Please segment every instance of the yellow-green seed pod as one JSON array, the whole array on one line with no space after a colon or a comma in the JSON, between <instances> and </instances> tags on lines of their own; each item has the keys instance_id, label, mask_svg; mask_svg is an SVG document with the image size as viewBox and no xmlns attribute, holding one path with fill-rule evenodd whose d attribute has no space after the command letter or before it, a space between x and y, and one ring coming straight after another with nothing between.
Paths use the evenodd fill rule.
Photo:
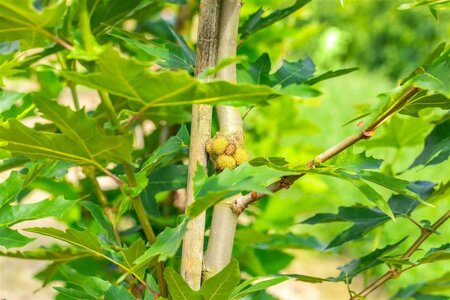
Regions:
<instances>
[{"instance_id":1,"label":"yellow-green seed pod","mask_svg":"<svg viewBox=\"0 0 450 300\"><path fill-rule=\"evenodd\" d=\"M207 141L205 146L206 148L207 153L210 154L211 154L212 150L212 143L213 143L211 139Z\"/></svg>"},{"instance_id":2,"label":"yellow-green seed pod","mask_svg":"<svg viewBox=\"0 0 450 300\"><path fill-rule=\"evenodd\" d=\"M216 160L215 161L216 169L220 171L221 171L227 168L232 169L233 169L236 167L236 163L235 159L232 156L224 155L225 154L218 156Z\"/></svg>"},{"instance_id":3,"label":"yellow-green seed pod","mask_svg":"<svg viewBox=\"0 0 450 300\"><path fill-rule=\"evenodd\" d=\"M249 160L249 156L246 150L241 148L238 148L233 156L235 160L237 165L240 165L245 162Z\"/></svg>"},{"instance_id":4,"label":"yellow-green seed pod","mask_svg":"<svg viewBox=\"0 0 450 300\"><path fill-rule=\"evenodd\" d=\"M220 155L218 154L223 154L228 144L228 140L225 138L221 137L217 137L212 140L211 152L209 153Z\"/></svg>"},{"instance_id":5,"label":"yellow-green seed pod","mask_svg":"<svg viewBox=\"0 0 450 300\"><path fill-rule=\"evenodd\" d=\"M224 152L226 155L233 156L235 153L237 148L235 144L233 143L229 143L226 148Z\"/></svg>"}]
</instances>

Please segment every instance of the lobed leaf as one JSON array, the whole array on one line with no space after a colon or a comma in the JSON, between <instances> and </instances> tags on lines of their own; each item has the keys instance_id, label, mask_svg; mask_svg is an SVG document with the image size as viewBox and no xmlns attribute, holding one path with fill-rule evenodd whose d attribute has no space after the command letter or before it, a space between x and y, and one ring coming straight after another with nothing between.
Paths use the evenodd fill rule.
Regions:
<instances>
[{"instance_id":1,"label":"lobed leaf","mask_svg":"<svg viewBox=\"0 0 450 300\"><path fill-rule=\"evenodd\" d=\"M264 10L261 8L256 12L249 16L248 20L245 21L239 29L240 37L242 41L252 34L269 26L287 17L301 8L310 2L312 0L297 0L292 6L279 10L277 10L265 17L263 17Z\"/></svg>"},{"instance_id":2,"label":"lobed leaf","mask_svg":"<svg viewBox=\"0 0 450 300\"><path fill-rule=\"evenodd\" d=\"M21 49L24 50L32 48L45 46L47 42L52 36L55 28L61 26L64 14L66 10L66 1L59 0L54 2L50 5L43 7L41 11L37 10L33 4L33 0L2 0L0 3L0 41L15 41L19 40Z\"/></svg>"}]
</instances>

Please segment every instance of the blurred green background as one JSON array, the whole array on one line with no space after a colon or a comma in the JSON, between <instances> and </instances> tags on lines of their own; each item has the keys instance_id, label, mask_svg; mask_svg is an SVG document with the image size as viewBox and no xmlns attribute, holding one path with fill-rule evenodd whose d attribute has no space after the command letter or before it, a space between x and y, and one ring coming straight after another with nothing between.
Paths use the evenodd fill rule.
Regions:
<instances>
[{"instance_id":1,"label":"blurred green background","mask_svg":"<svg viewBox=\"0 0 450 300\"><path fill-rule=\"evenodd\" d=\"M344 124L359 115L361 110L377 101L377 94L390 90L404 77L412 71L442 41L450 41L450 10L439 11L437 21L425 6L409 10L396 9L407 1L389 0L361 0L345 1L343 7L339 0L315 0L292 16L250 37L239 50L240 54L247 55L252 62L266 51L271 58L273 71L279 66L283 59L290 61L311 57L316 65L317 73L332 69L359 67L359 71L321 83L320 89L323 93L320 97L293 102L289 100L275 101L268 107L259 107L250 111L245 120L247 143L253 156L282 156L288 158L290 162L303 163L357 130L356 123ZM251 209L256 216L253 228L260 231L281 232L311 233L319 237L326 243L332 240L336 234L349 227L351 223L338 223L310 226L296 224L318 212L336 213L339 206L350 206L357 203L369 204L363 195L349 183L324 177L307 175L287 191L283 191L261 202L258 208ZM357 149L384 160L382 167L383 172L410 180L427 180L440 184L447 183L450 178L450 160L423 170L419 168L406 170L423 148L424 139L432 128L431 122L440 118L445 113L438 109L422 111L421 119L398 115L379 130L374 138L358 145ZM403 246L404 250L419 234L419 230L407 219L399 219L397 223L391 222L367 235L361 240L324 252L325 256L339 256L343 263L350 262L350 257L361 256L387 244L396 242L406 236L411 236ZM384 286L391 295L401 287L440 276L450 270L445 261L431 265L425 265L407 272L394 282L389 283ZM412 216L417 221L426 219L432 222L448 209L450 195L445 195L435 202L435 208L421 206ZM242 20L262 6L270 11L291 5L293 1L247 0L244 6ZM299 250L296 258L300 260L311 259L323 275L336 276L338 271L327 265L323 257L309 254L306 250ZM422 246L425 250L450 241L450 227L446 226L441 229L442 236L433 236ZM386 267L382 266L377 269L380 274L386 271ZM390 145L378 147L381 141ZM386 191L379 190L387 197Z\"/></svg>"}]
</instances>

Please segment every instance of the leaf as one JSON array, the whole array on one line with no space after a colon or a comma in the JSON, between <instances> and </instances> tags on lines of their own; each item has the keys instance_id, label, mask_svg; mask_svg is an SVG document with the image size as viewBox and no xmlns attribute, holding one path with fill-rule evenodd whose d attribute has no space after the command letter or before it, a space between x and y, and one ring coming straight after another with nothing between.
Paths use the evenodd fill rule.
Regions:
<instances>
[{"instance_id":1,"label":"leaf","mask_svg":"<svg viewBox=\"0 0 450 300\"><path fill-rule=\"evenodd\" d=\"M245 65L241 64L237 64L237 81L241 83L248 83L262 85L260 84L270 85L271 81L270 77L271 65L270 57L267 53L263 53L255 62L249 63Z\"/></svg>"},{"instance_id":2,"label":"leaf","mask_svg":"<svg viewBox=\"0 0 450 300\"><path fill-rule=\"evenodd\" d=\"M151 155L143 164L141 168L140 172L144 172L148 174L153 171L156 167L164 161L171 158L182 150L189 148L190 139L189 137L189 133L185 125L183 125L175 136L170 137L164 144L154 151Z\"/></svg>"},{"instance_id":3,"label":"leaf","mask_svg":"<svg viewBox=\"0 0 450 300\"><path fill-rule=\"evenodd\" d=\"M178 226L174 228L167 227L157 236L156 241L144 254L134 261L134 265L133 270L139 269L148 264L154 257L159 256L157 261L164 261L174 256L178 250L178 249L187 230L187 225L190 218L184 218L182 222Z\"/></svg>"},{"instance_id":4,"label":"leaf","mask_svg":"<svg viewBox=\"0 0 450 300\"><path fill-rule=\"evenodd\" d=\"M270 75L271 67L270 57L264 52L255 62L240 64L237 65L237 81L241 83L247 83L271 86L281 94L300 97L312 97L320 95L320 92L314 89L310 86L303 83L312 78L315 70L314 64L310 58L302 59L292 62L284 61L279 69Z\"/></svg>"},{"instance_id":5,"label":"leaf","mask_svg":"<svg viewBox=\"0 0 450 300\"><path fill-rule=\"evenodd\" d=\"M276 276L276 277L265 280L260 281L253 285L245 289L237 289L241 286L239 286L233 290L232 299L238 299L244 296L263 290L265 290L270 287L276 285L285 281L289 279L289 276ZM259 278L252 278L251 281L257 280Z\"/></svg>"},{"instance_id":6,"label":"leaf","mask_svg":"<svg viewBox=\"0 0 450 300\"><path fill-rule=\"evenodd\" d=\"M156 63L163 68L176 69L182 69L192 73L194 70L195 58L195 54L187 55L182 47L168 40L150 40L152 41L145 40L139 41L135 38L124 37L127 33L122 31L118 32L115 31L109 35L124 42L127 47L138 56L142 55L147 61L153 58L156 58Z\"/></svg>"},{"instance_id":7,"label":"leaf","mask_svg":"<svg viewBox=\"0 0 450 300\"><path fill-rule=\"evenodd\" d=\"M165 191L171 191L182 188L185 188L187 183L187 175L188 171L186 165L174 165L172 164L165 167L158 168L151 173L148 177L149 184L147 186L143 191L141 195L142 200L147 211L150 215L158 217L160 216L158 205L155 198L158 193Z\"/></svg>"},{"instance_id":8,"label":"leaf","mask_svg":"<svg viewBox=\"0 0 450 300\"><path fill-rule=\"evenodd\" d=\"M320 283L328 281L331 281L325 278L322 278L310 276L304 275L296 274L294 275L288 275L293 278L294 278L299 281L307 282L312 283Z\"/></svg>"},{"instance_id":9,"label":"leaf","mask_svg":"<svg viewBox=\"0 0 450 300\"><path fill-rule=\"evenodd\" d=\"M184 280L172 267L169 267L164 269L164 277L167 283L170 294L173 300L202 300L201 296L190 288Z\"/></svg>"},{"instance_id":10,"label":"leaf","mask_svg":"<svg viewBox=\"0 0 450 300\"><path fill-rule=\"evenodd\" d=\"M433 94L429 95L419 96L412 99L399 113L415 117L419 117L419 112L423 109L433 107L437 107L443 110L450 110L450 99L441 94Z\"/></svg>"},{"instance_id":11,"label":"leaf","mask_svg":"<svg viewBox=\"0 0 450 300\"><path fill-rule=\"evenodd\" d=\"M100 226L102 230L108 237L109 241L117 244L116 238L114 232L113 226L111 222L107 217L100 206L92 202L88 201L81 201L80 204L86 208L91 214L92 216L95 220Z\"/></svg>"},{"instance_id":12,"label":"leaf","mask_svg":"<svg viewBox=\"0 0 450 300\"><path fill-rule=\"evenodd\" d=\"M368 169L378 169L381 165L384 160L376 159L372 157L367 157L365 151L357 154L354 153L354 147L350 147L345 150L327 161L327 165L331 166L335 166L343 169L352 171L357 172Z\"/></svg>"},{"instance_id":13,"label":"leaf","mask_svg":"<svg viewBox=\"0 0 450 300\"><path fill-rule=\"evenodd\" d=\"M23 259L36 260L47 260L57 262L64 262L69 261L88 256L90 254L86 252L80 250L76 248L69 248L71 247L62 248L58 246L53 246L49 248L43 247L31 250L11 252L4 252L0 251L0 256Z\"/></svg>"},{"instance_id":14,"label":"leaf","mask_svg":"<svg viewBox=\"0 0 450 300\"><path fill-rule=\"evenodd\" d=\"M336 70L328 71L322 74L312 77L314 78L309 79L305 82L306 84L313 85L321 81L333 78L342 76L353 72L359 70L359 68L357 67L354 67L350 68Z\"/></svg>"},{"instance_id":15,"label":"leaf","mask_svg":"<svg viewBox=\"0 0 450 300\"><path fill-rule=\"evenodd\" d=\"M201 288L199 292L205 300L228 300L234 289L239 283L240 279L239 262L233 258L228 265L221 271L212 277L208 279L203 283Z\"/></svg>"},{"instance_id":16,"label":"leaf","mask_svg":"<svg viewBox=\"0 0 450 300\"><path fill-rule=\"evenodd\" d=\"M104 160L116 162L131 161L131 136L127 135L112 136L108 136L103 133L94 119L87 117L83 110L74 112L70 108L58 105L56 102L46 99L37 97L34 101L39 111L43 113L46 118L51 121L66 135L78 145L84 155L92 160L97 156L101 156Z\"/></svg>"},{"instance_id":17,"label":"leaf","mask_svg":"<svg viewBox=\"0 0 450 300\"><path fill-rule=\"evenodd\" d=\"M423 68L427 73L419 74L412 79L412 83L417 87L427 90L431 93L440 93L450 99L450 49L448 46L441 54L429 62L429 64L424 65Z\"/></svg>"},{"instance_id":18,"label":"leaf","mask_svg":"<svg viewBox=\"0 0 450 300\"><path fill-rule=\"evenodd\" d=\"M123 2L112 0L99 1L101 2L93 1L87 1L90 18L90 23L93 33L97 34L106 28L110 27L128 18L131 18L140 11L147 10L159 5L159 1L151 0L147 1L137 0L130 0Z\"/></svg>"},{"instance_id":19,"label":"leaf","mask_svg":"<svg viewBox=\"0 0 450 300\"><path fill-rule=\"evenodd\" d=\"M306 59L295 62L289 62L284 60L281 67L273 74L272 79L271 85L273 86L280 85L284 87L294 83L299 84L304 82L313 76L315 70L315 66L310 58L306 58Z\"/></svg>"},{"instance_id":20,"label":"leaf","mask_svg":"<svg viewBox=\"0 0 450 300\"><path fill-rule=\"evenodd\" d=\"M409 168L412 168L421 165L425 165L425 166L437 164L441 162L446 160L450 154L450 138L448 133L450 132L450 120L444 120L443 122L435 126L425 139L425 145L423 150L419 155L414 161Z\"/></svg>"},{"instance_id":21,"label":"leaf","mask_svg":"<svg viewBox=\"0 0 450 300\"><path fill-rule=\"evenodd\" d=\"M337 222L350 222L354 223L351 227L338 234L329 244L326 249L328 249L339 246L350 241L359 239L372 230L388 221L390 218L377 208L369 208L358 205L360 206L343 207L339 207L337 214L324 213L320 213L302 222L304 224L315 224ZM388 203L395 217L409 216L420 203L404 195L393 195L388 202ZM411 189L421 195L424 200L432 193L434 184L427 182L417 182L416 184L411 186Z\"/></svg>"},{"instance_id":22,"label":"leaf","mask_svg":"<svg viewBox=\"0 0 450 300\"><path fill-rule=\"evenodd\" d=\"M418 262L422 264L430 263L443 260L449 260L450 258L450 242L439 247L430 249Z\"/></svg>"},{"instance_id":23,"label":"leaf","mask_svg":"<svg viewBox=\"0 0 450 300\"><path fill-rule=\"evenodd\" d=\"M6 247L7 249L11 248L15 248L22 247L35 240L35 238L31 238L21 235L18 231L10 229L11 228L5 227L0 227L0 245ZM2 256L5 254L2 252L0 252L0 256Z\"/></svg>"},{"instance_id":24,"label":"leaf","mask_svg":"<svg viewBox=\"0 0 450 300\"><path fill-rule=\"evenodd\" d=\"M256 12L249 16L249 18L240 26L239 30L241 41L247 38L252 34L269 26L282 19L287 17L301 8L305 5L311 1L309 0L297 0L293 5L284 9L274 11L266 17L262 17L264 10L261 8Z\"/></svg>"},{"instance_id":25,"label":"leaf","mask_svg":"<svg viewBox=\"0 0 450 300\"><path fill-rule=\"evenodd\" d=\"M65 232L54 228L46 227L36 227L32 228L23 229L28 232L37 233L42 235L51 237L68 243L79 247L95 255L103 256L101 243L95 235L88 231L79 231L74 229L68 228Z\"/></svg>"},{"instance_id":26,"label":"leaf","mask_svg":"<svg viewBox=\"0 0 450 300\"><path fill-rule=\"evenodd\" d=\"M5 205L12 201L14 201L21 190L24 182L24 179L20 175L19 173L14 171L9 176L6 180L1 183L0 184L0 209Z\"/></svg>"},{"instance_id":27,"label":"leaf","mask_svg":"<svg viewBox=\"0 0 450 300\"><path fill-rule=\"evenodd\" d=\"M14 104L23 98L26 94L24 93L20 93L9 91L0 90L0 115L4 112L9 110ZM0 75L1 73L1 65L0 67Z\"/></svg>"},{"instance_id":28,"label":"leaf","mask_svg":"<svg viewBox=\"0 0 450 300\"><path fill-rule=\"evenodd\" d=\"M67 266L62 265L59 269L59 272L65 277L68 282L73 284L83 289L87 294L96 299L114 300L116 299L131 300L136 298L129 293L124 287L120 286L116 286L107 281L101 279L97 277L83 275L79 273Z\"/></svg>"},{"instance_id":29,"label":"leaf","mask_svg":"<svg viewBox=\"0 0 450 300\"><path fill-rule=\"evenodd\" d=\"M69 297L70 299L89 300L95 300L96 298L91 296L85 292L77 289L72 288L56 287L52 287L62 295Z\"/></svg>"},{"instance_id":30,"label":"leaf","mask_svg":"<svg viewBox=\"0 0 450 300\"><path fill-rule=\"evenodd\" d=\"M77 204L77 201L70 200L66 200L61 196L51 200L43 200L35 203L29 204L22 204L14 206L7 205L0 208L0 227L12 225L23 221L36 219L48 217L55 217L60 218L73 207Z\"/></svg>"},{"instance_id":31,"label":"leaf","mask_svg":"<svg viewBox=\"0 0 450 300\"><path fill-rule=\"evenodd\" d=\"M427 282L423 281L419 281L418 283L407 286L400 289L390 300L399 299L405 299L428 300L448 300L448 296L444 295L438 295L434 293L441 292L447 293L446 292L450 287L450 281L448 280L450 273L448 272L442 276L431 280Z\"/></svg>"},{"instance_id":32,"label":"leaf","mask_svg":"<svg viewBox=\"0 0 450 300\"><path fill-rule=\"evenodd\" d=\"M238 85L223 81L216 81L203 84L184 71L172 71L152 72L146 67L130 59L126 59L110 47L106 47L105 51L101 54L97 63L97 67L94 72L83 74L72 72L64 72L63 75L73 82L133 100L132 106L142 114L151 109L164 106L175 106L197 104L221 104L248 105L258 103L265 104L268 96L276 94L271 88L260 86Z\"/></svg>"},{"instance_id":33,"label":"leaf","mask_svg":"<svg viewBox=\"0 0 450 300\"><path fill-rule=\"evenodd\" d=\"M377 265L381 264L385 261L379 259L388 253L395 249L402 243L407 239L405 238L394 244L385 246L384 248L380 248L375 250L367 255L363 257L353 260L347 264L337 268L342 272L336 277L332 279L335 281L343 281L349 284L351 283L353 278L359 274L367 270L372 268Z\"/></svg>"},{"instance_id":34,"label":"leaf","mask_svg":"<svg viewBox=\"0 0 450 300\"><path fill-rule=\"evenodd\" d=\"M139 258L141 256L142 256L147 249L145 245L145 242L140 238L139 237L130 247L126 248L123 248L122 251L123 257L124 255L125 262L130 269L134 268L133 267L133 262ZM136 269L136 273L140 275L143 279L145 271L145 270L147 266L143 265L141 269Z\"/></svg>"},{"instance_id":35,"label":"leaf","mask_svg":"<svg viewBox=\"0 0 450 300\"><path fill-rule=\"evenodd\" d=\"M2 147L15 154L25 155L31 158L48 158L73 162L83 165L88 164L94 165L103 170L104 168L101 164L106 161L122 162L130 158L131 136L107 136L92 128L84 127L91 123L70 123L74 128L87 131L79 131L71 133L58 134L54 133L38 131L27 127L14 119L0 125L0 140L8 143ZM74 116L78 116L80 120L85 120L79 112L69 116L65 116L72 120ZM63 127L62 129L69 133L70 129ZM68 108L61 111L67 112Z\"/></svg>"},{"instance_id":36,"label":"leaf","mask_svg":"<svg viewBox=\"0 0 450 300\"><path fill-rule=\"evenodd\" d=\"M246 163L232 170L226 169L219 174L217 174L207 177L202 167L198 166L195 174L194 185L195 201L187 209L187 215L191 217L195 217L221 200L236 194L243 192L251 192L253 191L265 193L271 193L266 187L268 183L286 175L296 174L291 171L284 171L278 170L265 166L254 167Z\"/></svg>"},{"instance_id":37,"label":"leaf","mask_svg":"<svg viewBox=\"0 0 450 300\"><path fill-rule=\"evenodd\" d=\"M45 6L40 12L34 8L32 0L22 0L18 1L12 0L2 0L0 3L0 41L13 41L20 40L20 46L22 50L32 48L45 46L50 38L54 37L53 33L54 29L62 24L63 16L66 10L66 1L54 1L52 5Z\"/></svg>"}]
</instances>

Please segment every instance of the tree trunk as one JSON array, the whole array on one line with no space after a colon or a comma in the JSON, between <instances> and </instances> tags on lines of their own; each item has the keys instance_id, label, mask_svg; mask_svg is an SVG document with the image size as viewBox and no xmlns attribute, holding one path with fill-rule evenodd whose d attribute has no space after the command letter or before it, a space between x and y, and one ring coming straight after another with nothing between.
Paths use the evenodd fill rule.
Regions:
<instances>
[{"instance_id":1,"label":"tree trunk","mask_svg":"<svg viewBox=\"0 0 450 300\"><path fill-rule=\"evenodd\" d=\"M217 54L219 23L220 0L202 0L200 4L200 15L198 33L196 64L195 72L197 76L203 72L206 68L215 66L216 62ZM196 200L194 198L193 182L196 168L199 163L206 171L207 165L207 155L205 149L205 144L211 135L211 129L212 107L208 105L193 105L192 110L191 135L188 173L188 177L186 207ZM202 214L190 222L188 226L188 230L184 238L182 251L181 274L192 289L199 290L201 283L205 220L205 215Z\"/></svg>"},{"instance_id":2,"label":"tree trunk","mask_svg":"<svg viewBox=\"0 0 450 300\"><path fill-rule=\"evenodd\" d=\"M238 215L231 208L229 203L239 196L234 196L214 206L213 215L208 245L205 257L203 275L204 279L208 279L222 270L230 261L233 247ZM239 22L239 16L241 4L239 0L222 0L220 18L220 26L218 56L218 61L230 57L236 57L237 37ZM238 134L243 136L243 124L239 109L228 106L217 106L217 114L219 122L220 132L226 134ZM230 64L218 73L218 78L234 82L236 81L236 64Z\"/></svg>"}]
</instances>

